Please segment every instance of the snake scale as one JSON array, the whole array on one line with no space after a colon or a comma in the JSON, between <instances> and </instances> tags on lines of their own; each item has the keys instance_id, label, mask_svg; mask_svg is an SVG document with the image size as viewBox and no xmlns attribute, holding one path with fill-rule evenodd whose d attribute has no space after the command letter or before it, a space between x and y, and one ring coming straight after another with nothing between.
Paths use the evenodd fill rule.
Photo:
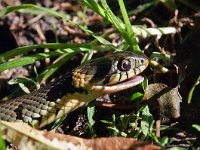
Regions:
<instances>
[{"instance_id":1,"label":"snake scale","mask_svg":"<svg viewBox=\"0 0 200 150\"><path fill-rule=\"evenodd\" d=\"M132 87L137 85L142 82L144 78L138 75L140 73L146 68L148 64L148 60L146 56L142 54L137 54L130 52L115 52L117 53L100 58L95 59L86 64L81 65L70 72L64 75L60 78L53 82L41 88L30 93L17 98L0 103L0 119L6 121L11 122L15 122L22 121L27 123L31 123L35 128L41 128L53 122L57 119L66 115L76 109L87 104L88 103L98 97L105 94L112 93L124 90Z\"/></svg>"}]
</instances>

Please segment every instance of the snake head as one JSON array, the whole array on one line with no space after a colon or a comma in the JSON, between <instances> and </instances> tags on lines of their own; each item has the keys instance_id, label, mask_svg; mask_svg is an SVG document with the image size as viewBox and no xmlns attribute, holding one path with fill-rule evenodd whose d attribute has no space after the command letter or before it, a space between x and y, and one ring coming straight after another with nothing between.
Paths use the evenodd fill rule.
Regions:
<instances>
[{"instance_id":1,"label":"snake head","mask_svg":"<svg viewBox=\"0 0 200 150\"><path fill-rule=\"evenodd\" d=\"M95 59L84 65L82 65L78 67L72 71L72 84L77 88L82 88L91 91L95 91L103 93L112 93L127 89L137 85L142 82L144 78L143 77L138 75L139 74L144 71L146 67L147 67L149 62L147 57L143 54L137 54L130 52L116 52L116 53L101 58Z\"/></svg>"}]
</instances>

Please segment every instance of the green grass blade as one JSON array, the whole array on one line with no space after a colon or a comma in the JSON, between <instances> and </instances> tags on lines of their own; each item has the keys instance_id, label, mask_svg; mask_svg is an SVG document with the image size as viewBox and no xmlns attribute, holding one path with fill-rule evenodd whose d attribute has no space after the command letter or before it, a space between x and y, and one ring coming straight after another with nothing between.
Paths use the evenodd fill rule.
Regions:
<instances>
[{"instance_id":1,"label":"green grass blade","mask_svg":"<svg viewBox=\"0 0 200 150\"><path fill-rule=\"evenodd\" d=\"M40 60L47 58L53 57L57 57L61 55L65 54L65 52L60 50L54 50L56 51L52 51L47 53L40 53L33 55L31 55L23 57L10 61L0 64L0 72L1 72L8 69L17 67L22 66L23 66L34 63L35 61Z\"/></svg>"},{"instance_id":2,"label":"green grass blade","mask_svg":"<svg viewBox=\"0 0 200 150\"><path fill-rule=\"evenodd\" d=\"M133 29L128 16L123 0L118 0L118 1L122 15L122 16L124 20L128 36L130 40L129 39L130 43L128 43L132 45L130 45L133 49L133 50L137 51L141 51L137 43L137 41L135 35L133 31Z\"/></svg>"},{"instance_id":3,"label":"green grass blade","mask_svg":"<svg viewBox=\"0 0 200 150\"><path fill-rule=\"evenodd\" d=\"M41 7L36 5L30 4L24 4L20 5L14 6L9 6L4 9L0 12L0 18L1 18L12 12L20 11L23 12L27 12L33 14L44 14L53 16L62 18L66 20L68 20L68 17L67 16L63 14L48 8Z\"/></svg>"},{"instance_id":4,"label":"green grass blade","mask_svg":"<svg viewBox=\"0 0 200 150\"><path fill-rule=\"evenodd\" d=\"M190 104L192 99L194 90L195 90L196 86L200 84L200 74L196 81L192 87L189 92L188 99L188 103Z\"/></svg>"},{"instance_id":5,"label":"green grass blade","mask_svg":"<svg viewBox=\"0 0 200 150\"><path fill-rule=\"evenodd\" d=\"M95 12L99 14L104 18L106 18L105 12L104 11L102 7L94 0L89 0L91 1L85 0L81 0L81 2L89 8L93 10Z\"/></svg>"},{"instance_id":6,"label":"green grass blade","mask_svg":"<svg viewBox=\"0 0 200 150\"><path fill-rule=\"evenodd\" d=\"M199 133L200 131L200 125L196 124L193 124L192 127L195 128Z\"/></svg>"},{"instance_id":7,"label":"green grass blade","mask_svg":"<svg viewBox=\"0 0 200 150\"><path fill-rule=\"evenodd\" d=\"M113 13L107 4L108 3L104 0L101 0L102 7L96 2L93 0L89 1L83 0L81 1L94 11L100 15L113 24L124 38L129 45L135 50L140 51L139 46L138 47L137 42L134 36L132 27L129 20L128 16L126 17L125 22L127 24L124 24L122 20L114 15ZM125 8L121 8L123 9L123 15L124 15L126 11L125 10L124 12ZM128 29L125 25L128 24L129 21ZM102 10L100 11L99 12L99 7ZM130 31L130 35L129 33ZM121 5L121 2L120 3ZM126 14L127 16L127 13ZM126 30L127 29L129 30Z\"/></svg>"},{"instance_id":8,"label":"green grass blade","mask_svg":"<svg viewBox=\"0 0 200 150\"><path fill-rule=\"evenodd\" d=\"M14 49L4 53L0 54L0 63L7 61L8 59L18 55L26 53L34 49L42 48L57 49L62 49L71 48L77 51L84 51L80 49L82 48L80 47L89 48L90 48L90 45L88 44L77 44L69 43L71 44L65 43L50 43L46 44L38 44L29 46L25 46Z\"/></svg>"},{"instance_id":9,"label":"green grass blade","mask_svg":"<svg viewBox=\"0 0 200 150\"><path fill-rule=\"evenodd\" d=\"M134 34L132 28L128 15L124 4L123 0L118 0L118 1L122 15L122 16L124 20L125 26L128 34Z\"/></svg>"}]
</instances>

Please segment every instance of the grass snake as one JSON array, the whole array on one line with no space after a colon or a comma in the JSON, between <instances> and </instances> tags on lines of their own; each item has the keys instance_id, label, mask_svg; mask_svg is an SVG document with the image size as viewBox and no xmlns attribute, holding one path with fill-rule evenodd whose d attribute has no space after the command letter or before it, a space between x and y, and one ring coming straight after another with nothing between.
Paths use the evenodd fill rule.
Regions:
<instances>
[{"instance_id":1,"label":"grass snake","mask_svg":"<svg viewBox=\"0 0 200 150\"><path fill-rule=\"evenodd\" d=\"M76 109L87 104L91 101L98 97L103 95L120 91L130 88L137 85L142 82L144 78L138 75L146 68L148 64L148 60L146 56L142 54L136 54L132 52L116 52L114 54L92 60L88 64L81 65L70 72L64 75L60 78L53 82L41 88L23 96L0 103L0 119L6 121L11 122L22 121L27 123L31 123L35 128L41 128L48 124L52 123L57 119L66 115Z\"/></svg>"}]
</instances>

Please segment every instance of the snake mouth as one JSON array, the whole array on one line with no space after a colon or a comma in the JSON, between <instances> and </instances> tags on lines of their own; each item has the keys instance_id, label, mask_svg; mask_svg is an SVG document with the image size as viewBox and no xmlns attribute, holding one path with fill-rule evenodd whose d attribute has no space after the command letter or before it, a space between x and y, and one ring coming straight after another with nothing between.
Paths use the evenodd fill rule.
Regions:
<instances>
[{"instance_id":1,"label":"snake mouth","mask_svg":"<svg viewBox=\"0 0 200 150\"><path fill-rule=\"evenodd\" d=\"M101 86L97 86L93 87L93 91L94 90L102 91L100 92L106 94L113 93L120 91L125 90L129 88L133 87L141 83L142 81L143 83L144 77L140 76L135 76L133 77L132 77L128 79L118 83L110 85Z\"/></svg>"}]
</instances>

